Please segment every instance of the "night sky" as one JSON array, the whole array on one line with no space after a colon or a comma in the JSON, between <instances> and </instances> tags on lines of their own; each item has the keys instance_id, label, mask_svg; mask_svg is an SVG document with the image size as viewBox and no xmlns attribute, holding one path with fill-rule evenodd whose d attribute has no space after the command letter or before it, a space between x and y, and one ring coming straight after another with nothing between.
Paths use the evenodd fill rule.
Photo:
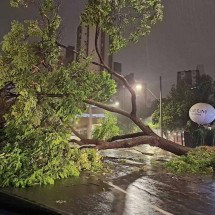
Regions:
<instances>
[{"instance_id":1,"label":"night sky","mask_svg":"<svg viewBox=\"0 0 215 215\"><path fill-rule=\"evenodd\" d=\"M176 81L176 75L177 71L195 69L198 64L204 64L205 68L205 73L210 75L215 79L215 0L163 0L164 6L164 20L153 28L151 34L145 38L141 39L139 43L134 45L130 45L125 49L119 52L115 57L115 61L121 62L123 67L123 73L127 74L131 72L135 73L138 80L142 80L154 93L158 95L159 82L159 76L162 76L164 88L164 95L168 92L170 88ZM81 11L84 7L86 0L63 0L63 4L61 10L63 18L63 27L62 42L66 45L75 45L76 41L76 29L79 23L79 16ZM3 35L9 31L10 27L10 21L14 19L22 19L27 18L29 14L33 17L32 11L12 9L9 6L9 0L1 0L0 9L0 40L2 40Z\"/></svg>"}]
</instances>

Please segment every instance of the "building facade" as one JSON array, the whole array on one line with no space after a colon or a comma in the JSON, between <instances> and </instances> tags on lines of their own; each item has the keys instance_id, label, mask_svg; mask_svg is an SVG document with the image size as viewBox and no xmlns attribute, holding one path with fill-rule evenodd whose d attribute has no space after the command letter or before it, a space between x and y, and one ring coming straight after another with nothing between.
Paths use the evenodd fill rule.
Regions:
<instances>
[{"instance_id":1,"label":"building facade","mask_svg":"<svg viewBox=\"0 0 215 215\"><path fill-rule=\"evenodd\" d=\"M191 86L196 86L198 83L200 76L201 75L204 73L204 65L197 65L197 68L194 70L189 70L181 71L177 72L177 86L183 83L189 84Z\"/></svg>"},{"instance_id":2,"label":"building facade","mask_svg":"<svg viewBox=\"0 0 215 215\"><path fill-rule=\"evenodd\" d=\"M79 25L77 29L77 46L76 48L78 53L82 53L83 55L87 57L91 57L93 61L97 63L101 63L100 59L96 51L95 38L96 40L96 27L92 26ZM92 137L92 133L94 126L98 125L98 120L104 116L103 110L99 108L89 105L88 108L87 113L84 114L80 119L79 124L77 127L82 134L86 135L86 137L90 139ZM98 36L98 40L97 42L98 46L98 50L105 64L109 66L112 70L113 66L113 59L112 55L109 55L109 51L110 41L109 37L103 32L100 32ZM90 64L90 69L94 70L96 72L100 72L104 70L105 69L101 66L93 64ZM77 61L80 55L76 55Z\"/></svg>"},{"instance_id":3,"label":"building facade","mask_svg":"<svg viewBox=\"0 0 215 215\"><path fill-rule=\"evenodd\" d=\"M89 56L92 57L92 60L97 63L101 63L99 58L96 52L95 44L96 28L93 26L91 26L79 25L77 31L77 50L78 52L82 52L85 56ZM106 65L108 65L111 69L113 66L113 59L112 55L109 55L109 51L110 41L109 37L103 32L100 32L98 38L98 49L100 54ZM101 66L97 66L92 64L90 68L96 71L102 71L105 69Z\"/></svg>"}]
</instances>

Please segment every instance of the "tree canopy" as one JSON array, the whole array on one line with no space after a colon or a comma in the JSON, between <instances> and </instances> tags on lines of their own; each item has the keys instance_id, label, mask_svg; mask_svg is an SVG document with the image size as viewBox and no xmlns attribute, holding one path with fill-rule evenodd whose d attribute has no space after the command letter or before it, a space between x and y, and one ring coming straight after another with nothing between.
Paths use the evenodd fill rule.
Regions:
<instances>
[{"instance_id":1,"label":"tree canopy","mask_svg":"<svg viewBox=\"0 0 215 215\"><path fill-rule=\"evenodd\" d=\"M101 30L105 32L109 35L112 42L110 51L113 52L117 51L124 47L130 42L138 42L139 38L148 34L149 34L151 29L153 25L162 20L163 14L163 7L160 0L144 0L146 1L138 0L90 0L88 5L85 10L82 14L81 18L83 22L89 25L98 26Z\"/></svg>"},{"instance_id":2,"label":"tree canopy","mask_svg":"<svg viewBox=\"0 0 215 215\"><path fill-rule=\"evenodd\" d=\"M169 94L166 99L164 99L162 108L163 108L162 114L163 116L163 127L164 131L184 130L195 125L191 122L189 118L189 110L191 106L197 103L201 102L210 104L214 106L215 104L215 83L212 78L208 75L203 74L200 77L198 82L196 86L192 86L184 81L176 87L173 86ZM159 123L159 108L153 113L153 117L152 119L154 124Z\"/></svg>"},{"instance_id":3,"label":"tree canopy","mask_svg":"<svg viewBox=\"0 0 215 215\"><path fill-rule=\"evenodd\" d=\"M107 140L114 136L115 136L119 135L121 131L119 125L118 126L118 121L116 116L108 112L106 112L105 115L106 116L98 121L100 125L99 125L94 129L93 134L93 139L103 140Z\"/></svg>"},{"instance_id":4,"label":"tree canopy","mask_svg":"<svg viewBox=\"0 0 215 215\"><path fill-rule=\"evenodd\" d=\"M4 38L1 44L0 67L0 88L10 85L14 91L9 91L7 96L12 97L16 100L5 116L6 123L3 129L4 139L3 143L4 147L0 149L0 186L10 186L23 187L38 184L53 184L55 179L63 178L73 175L78 175L80 171L84 169L93 170L101 167L100 155L94 150L85 150L71 149L69 143L72 127L78 115L86 111L86 103L94 101L99 103L108 101L116 90L115 83L111 78L112 72L105 66L105 71L100 73L91 70L89 66L93 61L90 57L81 55L79 59L66 65L62 64L60 56L61 52L58 41L61 18L59 14L59 1L49 0L36 1L32 0L11 0L11 5L15 7L26 7L30 4L36 4L40 20L26 20L22 22L15 20L11 23L11 31ZM162 6L159 0L117 0L112 1L102 0L91 0L82 14L82 22L89 25L96 25L97 31L101 30L110 36L112 43L111 51L117 51L131 41L136 42L140 36L148 34L151 28L162 16ZM135 95L131 89L135 101Z\"/></svg>"},{"instance_id":5,"label":"tree canopy","mask_svg":"<svg viewBox=\"0 0 215 215\"><path fill-rule=\"evenodd\" d=\"M85 168L77 158L79 152L70 150L68 143L71 135L71 127L77 115L80 114L86 110L85 99L95 99L103 102L110 98L115 91L115 83L110 79L110 75L104 72L97 74L89 69L90 59L86 58L81 60L81 62L73 62L67 65L63 65L60 61L60 49L56 44L61 19L58 13L58 5L53 1L41 1L39 9L41 16L41 20L26 20L22 23L14 20L11 25L11 31L4 38L2 44L2 52L0 58L0 87L10 83L15 87L16 102L5 116L6 121L5 132L6 138L5 142L6 146L2 149L1 154L0 182L2 186L24 186L38 183L42 184L51 183L57 178L62 178L72 175L77 175L80 169ZM83 160L83 164L87 162L87 151ZM97 165L89 162L89 168Z\"/></svg>"}]
</instances>

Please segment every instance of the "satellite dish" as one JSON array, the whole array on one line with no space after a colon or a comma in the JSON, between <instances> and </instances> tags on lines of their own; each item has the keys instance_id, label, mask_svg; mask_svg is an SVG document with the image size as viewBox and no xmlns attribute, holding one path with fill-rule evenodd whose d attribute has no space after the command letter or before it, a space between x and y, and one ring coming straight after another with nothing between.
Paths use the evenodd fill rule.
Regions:
<instances>
[{"instance_id":1,"label":"satellite dish","mask_svg":"<svg viewBox=\"0 0 215 215\"><path fill-rule=\"evenodd\" d=\"M190 108L189 112L189 116L192 121L200 125L205 125L210 123L214 121L215 119L215 109L212 105L205 103L197 103Z\"/></svg>"}]
</instances>

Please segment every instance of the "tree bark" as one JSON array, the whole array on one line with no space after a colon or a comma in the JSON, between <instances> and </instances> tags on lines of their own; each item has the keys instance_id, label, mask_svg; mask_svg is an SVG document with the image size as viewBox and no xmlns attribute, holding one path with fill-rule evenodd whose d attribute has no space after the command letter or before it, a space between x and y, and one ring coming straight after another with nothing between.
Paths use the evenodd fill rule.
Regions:
<instances>
[{"instance_id":1,"label":"tree bark","mask_svg":"<svg viewBox=\"0 0 215 215\"><path fill-rule=\"evenodd\" d=\"M108 105L104 104L100 102L95 101L91 99L88 99L84 101L88 104L94 105L98 107L108 111L111 112L117 113L126 117L133 121L142 131L145 134L143 135L148 135L157 136L148 126L144 125L142 121L137 117L121 109Z\"/></svg>"},{"instance_id":2,"label":"tree bark","mask_svg":"<svg viewBox=\"0 0 215 215\"><path fill-rule=\"evenodd\" d=\"M99 150L108 149L127 148L133 147L138 145L149 144L147 145L158 147L164 150L180 156L182 155L186 155L191 149L192 148L185 147L162 138L153 136L141 136L133 138L125 139L120 141L116 141L108 142L96 140L88 140L74 141L80 145L92 144L96 146L94 147Z\"/></svg>"},{"instance_id":3,"label":"tree bark","mask_svg":"<svg viewBox=\"0 0 215 215\"><path fill-rule=\"evenodd\" d=\"M136 133L128 134L117 136L115 136L109 139L108 142L110 142L118 140L126 139L136 137L142 136L145 134L142 132L138 132Z\"/></svg>"},{"instance_id":4,"label":"tree bark","mask_svg":"<svg viewBox=\"0 0 215 215\"><path fill-rule=\"evenodd\" d=\"M107 65L102 57L98 47L99 37L100 30L98 26L99 25L96 25L95 40L95 48L98 58L99 56L100 62L105 69L106 69L108 73L119 79L124 85L127 88L131 95L131 107L132 111L131 111L130 115L136 117L137 113L137 108L136 97L137 97L135 92L134 90L127 80L124 76L118 73L113 70Z\"/></svg>"}]
</instances>

